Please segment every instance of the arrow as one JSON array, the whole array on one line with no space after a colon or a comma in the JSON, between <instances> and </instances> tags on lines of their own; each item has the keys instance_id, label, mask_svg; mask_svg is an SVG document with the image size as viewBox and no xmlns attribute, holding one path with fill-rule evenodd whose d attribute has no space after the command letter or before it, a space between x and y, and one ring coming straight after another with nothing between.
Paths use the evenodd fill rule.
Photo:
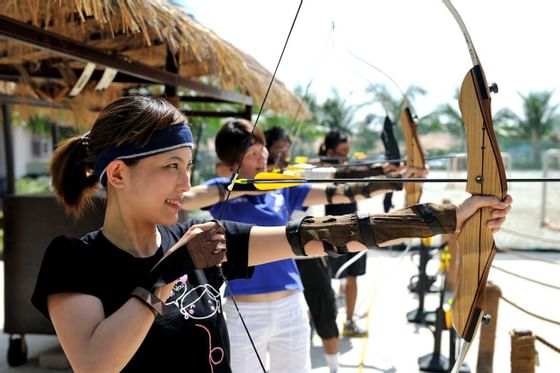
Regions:
<instances>
[{"instance_id":1,"label":"arrow","mask_svg":"<svg viewBox=\"0 0 560 373\"><path fill-rule=\"evenodd\" d=\"M233 180L233 184L240 184L242 185L253 184L257 190L265 191L296 186L307 183L463 183L468 181L464 178L436 179L422 178L377 178L373 179L353 178L326 178L308 179L300 176L269 172L262 172L257 174L254 178L240 178ZM510 178L507 182L560 182L560 178Z\"/></svg>"}]
</instances>

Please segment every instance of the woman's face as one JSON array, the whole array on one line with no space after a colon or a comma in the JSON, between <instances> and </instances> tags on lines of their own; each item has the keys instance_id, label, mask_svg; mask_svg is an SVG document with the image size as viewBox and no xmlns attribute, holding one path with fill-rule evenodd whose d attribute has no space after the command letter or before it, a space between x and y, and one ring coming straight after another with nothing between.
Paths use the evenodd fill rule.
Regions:
<instances>
[{"instance_id":1,"label":"woman's face","mask_svg":"<svg viewBox=\"0 0 560 373\"><path fill-rule=\"evenodd\" d=\"M267 172L267 161L269 153L267 149L264 145L259 143L255 143L249 147L245 153L241 166L239 170L239 177L244 178L253 178L258 172ZM234 172L236 168L235 166Z\"/></svg>"},{"instance_id":2,"label":"woman's face","mask_svg":"<svg viewBox=\"0 0 560 373\"><path fill-rule=\"evenodd\" d=\"M334 157L347 158L350 150L350 146L349 142L345 141L347 142L342 142L337 145L335 149L328 149L327 152L327 156L330 157ZM342 159L341 162L343 161Z\"/></svg>"},{"instance_id":3,"label":"woman's face","mask_svg":"<svg viewBox=\"0 0 560 373\"><path fill-rule=\"evenodd\" d=\"M175 224L178 220L178 214L180 210L184 192L188 191L191 187L190 180L190 174L192 166L192 148L185 147L141 159L137 164L128 168L128 176L126 183L126 190L123 194L137 217L147 219L151 223L165 225Z\"/></svg>"},{"instance_id":4,"label":"woman's face","mask_svg":"<svg viewBox=\"0 0 560 373\"><path fill-rule=\"evenodd\" d=\"M291 146L289 142L285 140L281 139L276 141L271 145L269 150L270 154L269 161L272 161L272 167L284 168L288 165L291 153Z\"/></svg>"}]
</instances>

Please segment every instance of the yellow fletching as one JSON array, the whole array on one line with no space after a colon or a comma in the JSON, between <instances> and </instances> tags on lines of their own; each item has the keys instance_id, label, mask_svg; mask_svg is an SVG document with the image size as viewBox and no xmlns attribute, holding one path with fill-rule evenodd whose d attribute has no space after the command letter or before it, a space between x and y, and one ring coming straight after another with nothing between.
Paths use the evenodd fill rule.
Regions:
<instances>
[{"instance_id":1,"label":"yellow fletching","mask_svg":"<svg viewBox=\"0 0 560 373\"><path fill-rule=\"evenodd\" d=\"M267 172L260 172L255 177L256 180L300 180L305 181L305 179L299 176ZM301 182L287 183L261 183L255 182L254 185L256 189L265 191L267 190L271 190L290 187L302 184Z\"/></svg>"}]
</instances>

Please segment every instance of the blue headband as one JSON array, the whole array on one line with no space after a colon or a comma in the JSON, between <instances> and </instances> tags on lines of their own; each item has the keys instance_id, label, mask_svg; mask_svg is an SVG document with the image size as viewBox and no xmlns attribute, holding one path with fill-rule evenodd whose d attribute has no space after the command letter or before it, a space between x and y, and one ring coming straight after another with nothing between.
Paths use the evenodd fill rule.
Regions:
<instances>
[{"instance_id":1,"label":"blue headband","mask_svg":"<svg viewBox=\"0 0 560 373\"><path fill-rule=\"evenodd\" d=\"M106 181L105 175L107 166L114 160L137 159L169 151L183 147L193 147L193 141L192 134L187 124L182 125L176 125L163 129L154 132L149 141L144 145L137 143L128 143L118 146L112 145L104 149L96 158L94 169L95 174L98 175L99 179L105 187Z\"/></svg>"}]
</instances>

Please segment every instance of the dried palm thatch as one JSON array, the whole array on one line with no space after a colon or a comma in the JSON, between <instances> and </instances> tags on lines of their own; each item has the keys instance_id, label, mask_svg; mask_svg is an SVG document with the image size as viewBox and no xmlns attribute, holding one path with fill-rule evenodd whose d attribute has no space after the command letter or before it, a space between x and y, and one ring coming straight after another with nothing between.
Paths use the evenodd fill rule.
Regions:
<instances>
[{"instance_id":1,"label":"dried palm thatch","mask_svg":"<svg viewBox=\"0 0 560 373\"><path fill-rule=\"evenodd\" d=\"M118 55L154 67L165 69L168 50L175 54L179 75L213 85L223 90L250 94L257 105L261 103L272 74L250 56L242 52L187 15L180 9L162 0L3 0L0 4L0 14L71 39L81 44L114 55ZM95 91L96 82L91 80L77 97L69 97L68 93L77 81L76 72L86 67L84 62L64 57L52 51L38 49L15 41L0 38L0 66L11 66L16 68L20 77L18 84L0 86L0 92L36 98L64 104L77 111L102 107L116 97L122 95L123 90L134 86L129 83L113 83L103 91ZM280 82L276 81L265 106L269 109L293 116L300 110L300 118L308 116L306 107L301 113L301 101ZM57 70L61 79L37 79L32 73L46 69Z\"/></svg>"}]
</instances>

